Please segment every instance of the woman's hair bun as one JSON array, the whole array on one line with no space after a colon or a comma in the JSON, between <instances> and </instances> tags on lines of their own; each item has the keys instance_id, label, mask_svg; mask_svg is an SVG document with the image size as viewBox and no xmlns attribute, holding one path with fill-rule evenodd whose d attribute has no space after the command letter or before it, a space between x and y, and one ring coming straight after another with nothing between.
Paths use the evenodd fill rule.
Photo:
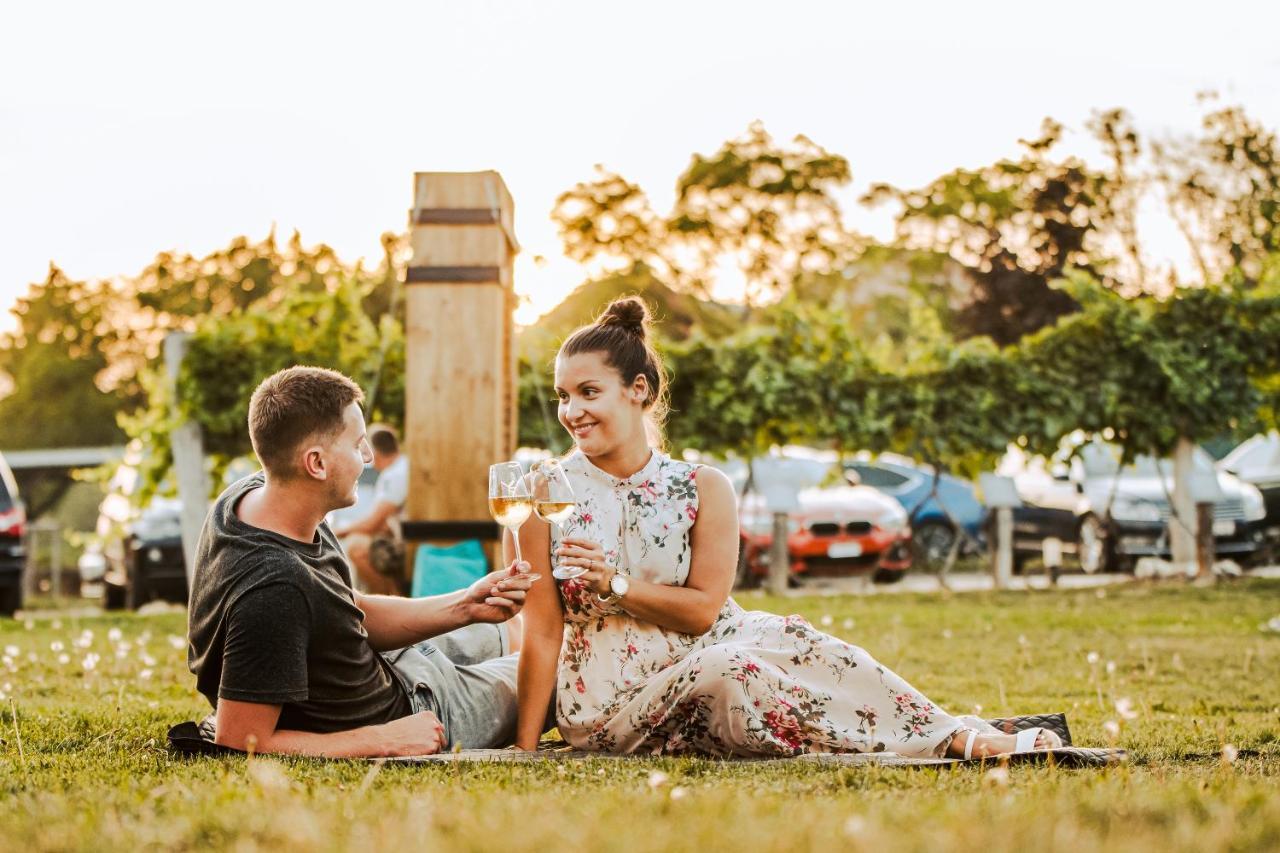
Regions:
<instances>
[{"instance_id":1,"label":"woman's hair bun","mask_svg":"<svg viewBox=\"0 0 1280 853\"><path fill-rule=\"evenodd\" d=\"M598 326L616 326L642 337L646 335L646 326L649 320L649 312L644 302L638 297L632 296L615 300L606 309L597 321Z\"/></svg>"}]
</instances>

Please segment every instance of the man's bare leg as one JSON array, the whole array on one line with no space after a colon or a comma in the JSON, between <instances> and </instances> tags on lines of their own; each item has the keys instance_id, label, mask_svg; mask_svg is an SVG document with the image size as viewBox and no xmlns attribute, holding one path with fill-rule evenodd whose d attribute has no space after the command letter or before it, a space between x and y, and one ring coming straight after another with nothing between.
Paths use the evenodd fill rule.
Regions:
<instances>
[{"instance_id":1,"label":"man's bare leg","mask_svg":"<svg viewBox=\"0 0 1280 853\"><path fill-rule=\"evenodd\" d=\"M393 595L398 593L394 580L377 571L371 562L371 537L365 534L352 534L341 541L349 559L356 571L357 576L367 591L371 594Z\"/></svg>"}]
</instances>

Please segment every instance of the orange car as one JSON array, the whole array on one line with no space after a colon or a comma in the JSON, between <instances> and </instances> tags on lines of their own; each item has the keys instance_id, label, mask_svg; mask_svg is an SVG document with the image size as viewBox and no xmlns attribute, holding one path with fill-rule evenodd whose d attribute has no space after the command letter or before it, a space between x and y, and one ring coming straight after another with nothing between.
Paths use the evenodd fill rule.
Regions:
<instances>
[{"instance_id":1,"label":"orange car","mask_svg":"<svg viewBox=\"0 0 1280 853\"><path fill-rule=\"evenodd\" d=\"M870 487L862 485L804 489L799 495L799 508L789 514L788 548L791 574L824 577L851 575L870 571L875 582L887 583L899 580L911 565L911 533L906 512L897 501ZM750 494L743 499L740 509L740 531L749 577L759 580L767 574L772 535L772 518L760 494Z\"/></svg>"}]
</instances>

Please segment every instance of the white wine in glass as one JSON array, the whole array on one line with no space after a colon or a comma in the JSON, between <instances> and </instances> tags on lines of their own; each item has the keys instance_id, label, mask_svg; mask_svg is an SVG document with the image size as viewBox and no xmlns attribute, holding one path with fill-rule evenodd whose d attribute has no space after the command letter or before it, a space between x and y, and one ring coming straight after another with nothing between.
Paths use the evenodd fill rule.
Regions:
<instances>
[{"instance_id":1,"label":"white wine in glass","mask_svg":"<svg viewBox=\"0 0 1280 853\"><path fill-rule=\"evenodd\" d=\"M519 541L518 530L533 512L534 504L530 491L528 480L517 462L505 462L491 465L489 471L489 509L495 520L510 532L514 546L516 563L522 562ZM530 578L537 579L538 575L530 574Z\"/></svg>"},{"instance_id":2,"label":"white wine in glass","mask_svg":"<svg viewBox=\"0 0 1280 853\"><path fill-rule=\"evenodd\" d=\"M563 525L576 511L576 499L566 473L556 459L548 459L538 464L533 471L533 492L535 512L540 519L554 526L558 536L563 536ZM552 571L552 576L560 580L567 580L586 574L586 569L581 567L556 565Z\"/></svg>"}]
</instances>

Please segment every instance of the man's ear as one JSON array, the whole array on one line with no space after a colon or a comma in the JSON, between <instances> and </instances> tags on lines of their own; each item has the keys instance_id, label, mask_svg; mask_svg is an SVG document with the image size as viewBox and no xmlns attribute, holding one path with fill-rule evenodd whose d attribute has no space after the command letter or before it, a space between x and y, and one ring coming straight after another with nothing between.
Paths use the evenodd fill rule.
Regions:
<instances>
[{"instance_id":1,"label":"man's ear","mask_svg":"<svg viewBox=\"0 0 1280 853\"><path fill-rule=\"evenodd\" d=\"M322 446L312 445L302 450L302 470L309 476L320 481L327 480L327 468Z\"/></svg>"}]
</instances>

